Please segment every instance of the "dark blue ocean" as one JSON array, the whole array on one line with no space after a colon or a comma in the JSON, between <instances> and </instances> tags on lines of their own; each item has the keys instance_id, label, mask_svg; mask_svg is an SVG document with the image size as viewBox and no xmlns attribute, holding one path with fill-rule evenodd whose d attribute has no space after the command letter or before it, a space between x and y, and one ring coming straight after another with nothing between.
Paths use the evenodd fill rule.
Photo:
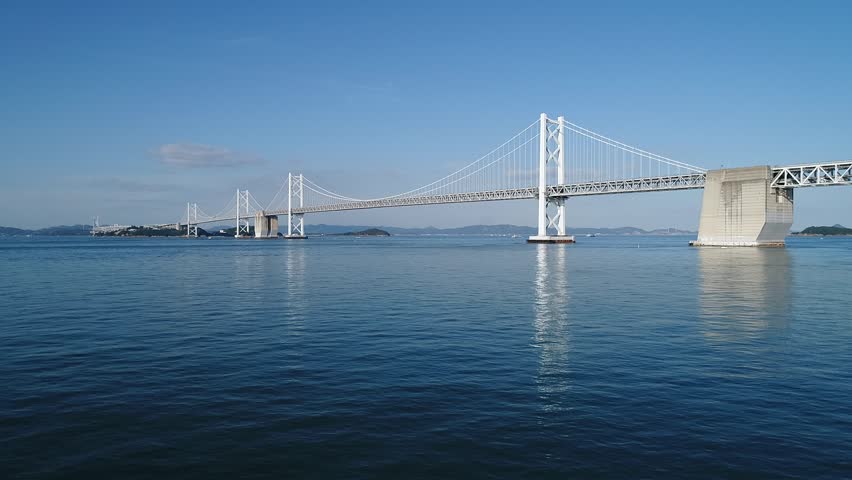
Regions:
<instances>
[{"instance_id":1,"label":"dark blue ocean","mask_svg":"<svg viewBox=\"0 0 852 480\"><path fill-rule=\"evenodd\" d=\"M313 238L305 241L49 238L0 238L0 478L530 478L852 478L852 239L791 238L786 249L689 248L685 237L580 237L578 245L527 245L521 237L396 237L388 238Z\"/></svg>"}]
</instances>

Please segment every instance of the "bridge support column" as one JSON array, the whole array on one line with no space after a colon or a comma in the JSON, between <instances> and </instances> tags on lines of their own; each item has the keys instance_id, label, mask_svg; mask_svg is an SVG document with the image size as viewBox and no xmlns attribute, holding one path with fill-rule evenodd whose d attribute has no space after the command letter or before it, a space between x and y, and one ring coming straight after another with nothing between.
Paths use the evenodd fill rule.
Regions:
<instances>
[{"instance_id":1,"label":"bridge support column","mask_svg":"<svg viewBox=\"0 0 852 480\"><path fill-rule=\"evenodd\" d=\"M277 238L279 233L279 220L277 215L271 215L266 217L268 222L269 230L269 237L273 238Z\"/></svg>"},{"instance_id":2,"label":"bridge support column","mask_svg":"<svg viewBox=\"0 0 852 480\"><path fill-rule=\"evenodd\" d=\"M237 189L236 197L237 201L236 208L236 215L235 219L236 223L235 238L242 238L245 236L250 236L250 227L248 218L249 214L249 191L247 190L242 191ZM246 218L245 221L241 219Z\"/></svg>"},{"instance_id":3,"label":"bridge support column","mask_svg":"<svg viewBox=\"0 0 852 480\"><path fill-rule=\"evenodd\" d=\"M566 183L565 172L564 118L560 116L555 123L548 119L543 112L540 117L539 136L540 140L539 157L538 214L538 230L536 235L528 238L528 243L575 243L574 236L566 235L565 220L565 197L549 197L547 190L547 166L549 162L555 162L557 166L557 181L560 185ZM553 205L557 208L555 214L551 217L547 212L549 205ZM556 229L556 235L548 235L548 231L551 227Z\"/></svg>"},{"instance_id":4,"label":"bridge support column","mask_svg":"<svg viewBox=\"0 0 852 480\"><path fill-rule=\"evenodd\" d=\"M187 238L194 237L198 237L198 224L197 226L198 218L198 213L197 203L187 203Z\"/></svg>"},{"instance_id":5,"label":"bridge support column","mask_svg":"<svg viewBox=\"0 0 852 480\"><path fill-rule=\"evenodd\" d=\"M771 168L767 166L751 167L708 171L704 191L700 220L698 239L689 244L696 246L764 246L780 247L784 245L786 236L793 222L793 190L776 188L771 187L772 178Z\"/></svg>"},{"instance_id":6,"label":"bridge support column","mask_svg":"<svg viewBox=\"0 0 852 480\"><path fill-rule=\"evenodd\" d=\"M255 238L277 238L279 225L278 222L278 217L275 215L266 215L261 211L255 213Z\"/></svg>"},{"instance_id":7,"label":"bridge support column","mask_svg":"<svg viewBox=\"0 0 852 480\"><path fill-rule=\"evenodd\" d=\"M307 238L304 232L304 214L288 214L288 232L285 236L286 239L303 239Z\"/></svg>"},{"instance_id":8,"label":"bridge support column","mask_svg":"<svg viewBox=\"0 0 852 480\"><path fill-rule=\"evenodd\" d=\"M303 178L302 173L297 176L288 173L288 231L284 238L291 239L303 239L307 238L304 231L304 213L293 213L293 208L300 208L304 207L304 201Z\"/></svg>"}]
</instances>

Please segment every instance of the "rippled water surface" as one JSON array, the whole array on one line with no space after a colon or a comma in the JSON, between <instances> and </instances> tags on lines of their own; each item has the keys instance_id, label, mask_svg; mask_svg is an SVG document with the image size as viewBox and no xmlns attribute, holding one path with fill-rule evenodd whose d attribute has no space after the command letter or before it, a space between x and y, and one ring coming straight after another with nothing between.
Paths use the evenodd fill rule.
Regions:
<instances>
[{"instance_id":1,"label":"rippled water surface","mask_svg":"<svg viewBox=\"0 0 852 480\"><path fill-rule=\"evenodd\" d=\"M852 313L850 303L852 239L791 239L786 249L699 249L686 247L687 238L582 237L576 246L533 246L511 238L392 237L259 241L160 239L0 239L0 468L11 478L413 478L664 478L852 478Z\"/></svg>"}]
</instances>

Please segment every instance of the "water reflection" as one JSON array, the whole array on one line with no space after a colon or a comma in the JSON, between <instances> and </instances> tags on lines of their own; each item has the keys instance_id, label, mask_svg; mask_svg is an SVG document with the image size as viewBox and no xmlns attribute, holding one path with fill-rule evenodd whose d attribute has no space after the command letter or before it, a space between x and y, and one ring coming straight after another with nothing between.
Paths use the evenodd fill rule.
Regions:
<instances>
[{"instance_id":1,"label":"water reflection","mask_svg":"<svg viewBox=\"0 0 852 480\"><path fill-rule=\"evenodd\" d=\"M562 405L564 394L569 389L569 331L568 312L569 296L566 261L566 247L562 245L538 245L536 255L535 300L534 340L540 356L538 375L536 380L539 394L546 411L555 411L565 409Z\"/></svg>"},{"instance_id":2,"label":"water reflection","mask_svg":"<svg viewBox=\"0 0 852 480\"><path fill-rule=\"evenodd\" d=\"M291 241L289 245L285 248L285 263L287 284L286 289L285 317L286 321L290 327L292 333L300 334L304 325L304 316L308 307L307 303L306 280L305 276L306 268L306 254L304 244L295 244Z\"/></svg>"},{"instance_id":3,"label":"water reflection","mask_svg":"<svg viewBox=\"0 0 852 480\"><path fill-rule=\"evenodd\" d=\"M254 249L250 249L245 246L237 244L230 253L231 262L232 262L230 270L232 286L237 293L241 295L255 295L263 289L265 276L263 271L265 264L265 257L257 253ZM247 242L250 240L236 240L233 242Z\"/></svg>"},{"instance_id":4,"label":"water reflection","mask_svg":"<svg viewBox=\"0 0 852 480\"><path fill-rule=\"evenodd\" d=\"M737 342L770 332L784 332L788 329L793 293L789 253L785 249L751 248L702 248L698 249L701 282L700 303L706 338L722 342Z\"/></svg>"}]
</instances>

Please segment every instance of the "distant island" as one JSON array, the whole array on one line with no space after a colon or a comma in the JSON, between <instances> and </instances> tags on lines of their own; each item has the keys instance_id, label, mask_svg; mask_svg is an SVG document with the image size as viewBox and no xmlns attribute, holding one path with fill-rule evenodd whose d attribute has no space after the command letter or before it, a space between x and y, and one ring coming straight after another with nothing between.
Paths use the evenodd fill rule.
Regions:
<instances>
[{"instance_id":1,"label":"distant island","mask_svg":"<svg viewBox=\"0 0 852 480\"><path fill-rule=\"evenodd\" d=\"M793 234L795 235L810 236L852 236L852 228L847 228L841 225L837 224L833 226L811 226L806 228L800 232Z\"/></svg>"},{"instance_id":2,"label":"distant island","mask_svg":"<svg viewBox=\"0 0 852 480\"><path fill-rule=\"evenodd\" d=\"M358 231L353 231L341 233L336 233L328 234L326 235L333 236L379 236L388 237L392 235L384 230L376 228L369 228L364 230Z\"/></svg>"},{"instance_id":3,"label":"distant island","mask_svg":"<svg viewBox=\"0 0 852 480\"><path fill-rule=\"evenodd\" d=\"M158 227L142 226L130 226L110 231L98 232L95 236L116 237L181 237L187 234L185 227L177 229L172 226L162 226ZM228 237L233 238L236 233L236 227L216 227L209 230L198 227L197 233L199 237ZM254 237L254 228L249 226L248 236Z\"/></svg>"},{"instance_id":4,"label":"distant island","mask_svg":"<svg viewBox=\"0 0 852 480\"><path fill-rule=\"evenodd\" d=\"M166 227L160 228L140 226L131 226L127 228L111 231L100 232L95 236L120 237L178 237L186 235L186 231L176 229L172 227ZM199 229L199 235L208 235L200 227Z\"/></svg>"},{"instance_id":5,"label":"distant island","mask_svg":"<svg viewBox=\"0 0 852 480\"><path fill-rule=\"evenodd\" d=\"M131 226L110 231L99 232L96 236L115 237L180 237L186 235L186 229L177 229L172 226L149 227L145 226ZM233 238L237 232L235 227L223 227L210 227L209 231L198 226L198 237L218 237ZM331 236L354 236L358 237L363 236L392 236L389 232L376 228L368 228L363 230L324 234ZM249 225L249 230L246 236L250 237L254 237L254 228Z\"/></svg>"}]
</instances>

